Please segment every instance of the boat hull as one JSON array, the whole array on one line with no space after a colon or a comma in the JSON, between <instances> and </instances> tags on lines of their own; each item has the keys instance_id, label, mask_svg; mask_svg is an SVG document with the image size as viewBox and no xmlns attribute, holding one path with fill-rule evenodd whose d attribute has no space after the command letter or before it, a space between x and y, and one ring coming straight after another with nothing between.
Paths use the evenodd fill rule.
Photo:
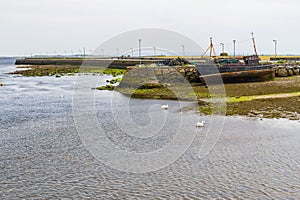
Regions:
<instances>
[{"instance_id":1,"label":"boat hull","mask_svg":"<svg viewBox=\"0 0 300 200\"><path fill-rule=\"evenodd\" d=\"M273 68L268 68L270 69L261 69L251 70L239 71L225 72L202 75L199 76L202 82L204 83L215 84L219 84L221 80L224 83L231 83L252 82L265 81L272 80L275 76L275 72Z\"/></svg>"}]
</instances>

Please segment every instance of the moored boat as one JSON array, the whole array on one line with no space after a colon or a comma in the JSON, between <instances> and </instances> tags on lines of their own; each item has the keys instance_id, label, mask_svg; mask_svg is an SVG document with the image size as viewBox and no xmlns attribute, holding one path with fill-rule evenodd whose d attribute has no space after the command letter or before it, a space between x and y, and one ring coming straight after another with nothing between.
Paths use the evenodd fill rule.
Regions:
<instances>
[{"instance_id":1,"label":"moored boat","mask_svg":"<svg viewBox=\"0 0 300 200\"><path fill-rule=\"evenodd\" d=\"M212 64L201 64L196 66L200 74L200 79L204 82L212 82L212 79L216 79L217 77L221 77L224 83L248 82L259 81L264 81L271 80L275 75L273 65L263 65L259 64L259 60L258 56L254 55L255 56L245 56L242 61L236 59L228 58L214 59Z\"/></svg>"},{"instance_id":2,"label":"moored boat","mask_svg":"<svg viewBox=\"0 0 300 200\"><path fill-rule=\"evenodd\" d=\"M261 81L266 81L274 78L275 74L274 65L260 65L260 59L257 53L255 40L252 32L252 39L255 55L249 56L244 56L242 60L237 59L226 56L222 58L217 58L209 60L206 63L196 64L196 66L200 74L200 78L204 83L208 83L209 81L211 84L214 79L217 82L217 77L221 77L224 83L244 82ZM214 47L212 42L212 38L210 38L210 45L208 49L203 53L205 54L210 48L210 57L213 50L215 53ZM220 54L228 54L224 52Z\"/></svg>"}]
</instances>

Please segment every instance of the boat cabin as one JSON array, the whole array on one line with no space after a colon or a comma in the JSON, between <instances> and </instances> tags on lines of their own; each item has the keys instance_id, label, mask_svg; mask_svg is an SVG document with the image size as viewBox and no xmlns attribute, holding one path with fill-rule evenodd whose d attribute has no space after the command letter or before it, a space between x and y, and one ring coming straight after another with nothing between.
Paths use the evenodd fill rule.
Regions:
<instances>
[{"instance_id":1,"label":"boat cabin","mask_svg":"<svg viewBox=\"0 0 300 200\"><path fill-rule=\"evenodd\" d=\"M244 56L243 59L246 65L259 65L260 58L258 57L260 56L254 55L250 56Z\"/></svg>"}]
</instances>

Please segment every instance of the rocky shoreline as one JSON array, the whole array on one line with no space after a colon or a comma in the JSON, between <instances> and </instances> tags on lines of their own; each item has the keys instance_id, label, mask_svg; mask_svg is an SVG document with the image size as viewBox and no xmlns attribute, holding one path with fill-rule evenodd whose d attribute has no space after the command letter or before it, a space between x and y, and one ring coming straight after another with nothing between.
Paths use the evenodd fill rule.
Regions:
<instances>
[{"instance_id":1,"label":"rocky shoreline","mask_svg":"<svg viewBox=\"0 0 300 200\"><path fill-rule=\"evenodd\" d=\"M84 66L78 67L80 66L62 65L21 65L16 67L20 70L18 70L13 72L10 72L10 74L16 74L24 76L55 76L59 77L64 76L73 76L78 73L83 73L102 74L110 74L114 76L123 75L126 71L126 69L121 69L105 68L94 66Z\"/></svg>"},{"instance_id":2,"label":"rocky shoreline","mask_svg":"<svg viewBox=\"0 0 300 200\"><path fill-rule=\"evenodd\" d=\"M231 116L238 115L261 118L286 118L292 120L300 120L300 76L293 76L291 77L278 77L273 80L274 81L231 84L225 84L226 102L226 115ZM156 99L161 99L197 101L199 105L198 111L203 114L208 115L213 113L214 105L209 102L213 94L210 94L208 86L200 85L192 84L191 86L194 92L193 94L186 93L187 89L185 86L176 85L172 86L165 85L161 87L153 88L136 88L122 87L122 83L114 89L133 98Z\"/></svg>"},{"instance_id":3,"label":"rocky shoreline","mask_svg":"<svg viewBox=\"0 0 300 200\"><path fill-rule=\"evenodd\" d=\"M300 120L300 94L296 93L300 91L300 76L295 75L290 77L281 66L279 68L285 77L276 77L273 81L245 83L225 84L226 102L226 115L239 115L262 118L287 118L293 120ZM212 97L207 86L195 83L183 84L168 84L169 80L164 84L158 84L153 75L149 72L144 78L149 83L143 87L130 87L130 85L122 83L123 80L127 78L130 81L134 81L134 84L140 85L135 78L125 75L124 77L119 86L111 88L119 92L134 98L152 99L191 100L199 102L199 111L203 114L212 114L212 106L209 100ZM118 69L99 69L99 67L92 67L82 68L71 66L56 66L58 65L40 66L18 66L21 68L27 68L10 73L13 74L20 74L24 76L55 76L59 77L65 75L74 75L77 73L110 74L114 76L118 76L126 73L126 70ZM164 72L161 72L161 79L166 80L170 78L180 82L180 76L174 74L170 77L164 76ZM185 73L189 74L191 80L194 79L194 72L189 70ZM121 79L114 79L110 84L114 85ZM193 91L189 94L185 87L191 87ZM279 97L278 94L287 94ZM149 82L149 78L154 80ZM295 71L290 71L290 73Z\"/></svg>"}]
</instances>

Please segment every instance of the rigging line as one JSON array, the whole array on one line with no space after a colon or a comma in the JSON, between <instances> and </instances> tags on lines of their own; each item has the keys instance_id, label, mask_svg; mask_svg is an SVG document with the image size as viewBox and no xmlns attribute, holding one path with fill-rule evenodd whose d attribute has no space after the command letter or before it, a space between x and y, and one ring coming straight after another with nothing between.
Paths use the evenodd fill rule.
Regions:
<instances>
[{"instance_id":1,"label":"rigging line","mask_svg":"<svg viewBox=\"0 0 300 200\"><path fill-rule=\"evenodd\" d=\"M246 39L248 40L244 40L238 41L237 39L236 43L241 43L251 41L253 39Z\"/></svg>"},{"instance_id":2,"label":"rigging line","mask_svg":"<svg viewBox=\"0 0 300 200\"><path fill-rule=\"evenodd\" d=\"M233 44L234 43L222 43L226 46L227 45ZM223 45L220 44L216 44L218 45L213 45L219 47Z\"/></svg>"},{"instance_id":3,"label":"rigging line","mask_svg":"<svg viewBox=\"0 0 300 200\"><path fill-rule=\"evenodd\" d=\"M236 44L247 42L251 41L253 39L248 39L246 40L239 40L241 41L237 40L236 39ZM232 45L235 43L231 42L229 43L224 43L224 45ZM223 46L220 44L216 44L218 45L214 45L217 46Z\"/></svg>"}]
</instances>

